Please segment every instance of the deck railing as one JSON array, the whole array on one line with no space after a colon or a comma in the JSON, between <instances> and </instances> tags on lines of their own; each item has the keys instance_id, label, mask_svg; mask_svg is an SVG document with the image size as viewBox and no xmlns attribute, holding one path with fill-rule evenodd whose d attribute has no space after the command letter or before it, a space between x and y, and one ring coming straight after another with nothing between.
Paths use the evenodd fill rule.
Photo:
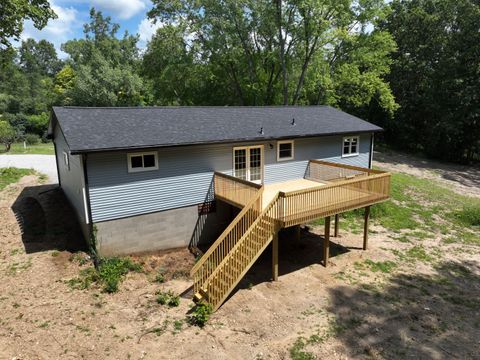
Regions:
<instances>
[{"instance_id":1,"label":"deck railing","mask_svg":"<svg viewBox=\"0 0 480 360\"><path fill-rule=\"evenodd\" d=\"M254 183L218 172L214 172L214 181L215 197L226 202L238 207L244 207L257 193L262 186L262 185Z\"/></svg>"},{"instance_id":2,"label":"deck railing","mask_svg":"<svg viewBox=\"0 0 480 360\"><path fill-rule=\"evenodd\" d=\"M279 192L282 212L280 220L283 224L286 227L308 222L320 217L324 217L370 205L388 199L390 190L390 173L375 172L368 176L361 176L350 179L338 181L312 188L289 192Z\"/></svg>"},{"instance_id":3,"label":"deck railing","mask_svg":"<svg viewBox=\"0 0 480 360\"><path fill-rule=\"evenodd\" d=\"M196 293L235 245L238 241L258 217L262 210L262 202L263 186L254 193L250 192L252 196L243 208L235 218L212 245L202 257L194 266L191 271L191 275L194 280L194 291ZM223 177L215 173L215 179L217 184L218 178L223 179Z\"/></svg>"},{"instance_id":4,"label":"deck railing","mask_svg":"<svg viewBox=\"0 0 480 360\"><path fill-rule=\"evenodd\" d=\"M384 173L382 171L342 164L335 163L319 160L311 160L310 159L305 178L320 182L331 181L338 181L352 178L360 176L365 176Z\"/></svg>"}]
</instances>

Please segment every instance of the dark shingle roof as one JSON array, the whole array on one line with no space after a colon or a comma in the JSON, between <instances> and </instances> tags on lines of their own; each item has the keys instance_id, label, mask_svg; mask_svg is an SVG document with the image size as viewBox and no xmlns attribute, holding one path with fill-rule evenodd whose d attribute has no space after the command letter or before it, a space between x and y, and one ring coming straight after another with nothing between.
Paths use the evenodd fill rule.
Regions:
<instances>
[{"instance_id":1,"label":"dark shingle roof","mask_svg":"<svg viewBox=\"0 0 480 360\"><path fill-rule=\"evenodd\" d=\"M72 153L90 152L97 151L197 144L248 141L318 136L327 135L381 131L379 127L341 111L328 106L275 106L273 107L111 107L53 107L53 121L58 121ZM296 125L291 125L294 118Z\"/></svg>"}]
</instances>

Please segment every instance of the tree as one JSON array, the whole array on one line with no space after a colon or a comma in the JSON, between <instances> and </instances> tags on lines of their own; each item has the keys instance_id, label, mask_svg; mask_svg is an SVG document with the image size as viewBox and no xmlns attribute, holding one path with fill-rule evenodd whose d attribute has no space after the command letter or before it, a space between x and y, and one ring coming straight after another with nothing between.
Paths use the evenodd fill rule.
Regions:
<instances>
[{"instance_id":1,"label":"tree","mask_svg":"<svg viewBox=\"0 0 480 360\"><path fill-rule=\"evenodd\" d=\"M480 53L480 34L478 26L480 22L480 4L473 0L395 0L392 4L392 12L381 25L382 29L391 33L398 45L398 49L394 54L391 74L388 79L392 85L393 92L401 107L393 121L386 124L388 140L406 149L426 152L430 156L457 161L470 161L480 156L480 75L478 64Z\"/></svg>"},{"instance_id":2,"label":"tree","mask_svg":"<svg viewBox=\"0 0 480 360\"><path fill-rule=\"evenodd\" d=\"M201 0L167 1L153 0L153 9L147 14L153 19L177 28L183 35L187 56L182 56L180 62L169 61L169 66L157 69L153 68L149 72L159 71L182 72L188 61L192 61L192 67L199 67L203 71L191 73L201 77L203 83L210 82L210 89L222 89L222 93L209 92L210 98L199 97L195 103L252 105L287 104L309 104L330 103L337 106L363 107L375 101L390 114L395 111L396 105L388 84L384 79L389 69L390 54L396 47L388 33L367 29L385 17L386 7L381 0L358 1L308 0L273 1L259 0L225 1ZM150 44L147 54L159 46L159 40L154 38ZM354 88L366 96L353 97L350 90ZM353 79L345 75L352 69L358 73ZM369 57L375 61L368 62ZM165 34L162 28L159 32Z\"/></svg>"},{"instance_id":3,"label":"tree","mask_svg":"<svg viewBox=\"0 0 480 360\"><path fill-rule=\"evenodd\" d=\"M92 8L90 12L90 23L84 25L85 39L79 39L71 40L62 45L62 49L70 55L74 76L68 76L66 68L62 74L63 80L72 81L71 86L63 87L64 91L57 88L71 104L90 106L126 106L143 104L148 97L147 88L138 73L139 61L139 55L137 45L138 37L130 35L126 32L122 38L118 39L116 35L120 25L112 23L110 17L105 17L99 12Z\"/></svg>"},{"instance_id":4,"label":"tree","mask_svg":"<svg viewBox=\"0 0 480 360\"><path fill-rule=\"evenodd\" d=\"M15 140L15 135L16 135L15 131L11 125L6 121L2 120L0 120L0 142L4 145L6 153L10 150L11 146L11 145Z\"/></svg>"},{"instance_id":5,"label":"tree","mask_svg":"<svg viewBox=\"0 0 480 360\"><path fill-rule=\"evenodd\" d=\"M18 39L23 30L23 24L24 20L31 19L34 25L38 29L42 29L47 23L49 19L53 19L57 17L55 13L51 8L48 0L3 0L0 4L0 12L1 16L0 27L0 47L11 47L10 40L11 38Z\"/></svg>"},{"instance_id":6,"label":"tree","mask_svg":"<svg viewBox=\"0 0 480 360\"><path fill-rule=\"evenodd\" d=\"M31 38L29 38L23 41L19 49L19 63L21 68L28 74L36 74L44 76L54 76L60 69L62 64L60 60L58 59L56 51L53 44L45 40L36 41Z\"/></svg>"}]
</instances>

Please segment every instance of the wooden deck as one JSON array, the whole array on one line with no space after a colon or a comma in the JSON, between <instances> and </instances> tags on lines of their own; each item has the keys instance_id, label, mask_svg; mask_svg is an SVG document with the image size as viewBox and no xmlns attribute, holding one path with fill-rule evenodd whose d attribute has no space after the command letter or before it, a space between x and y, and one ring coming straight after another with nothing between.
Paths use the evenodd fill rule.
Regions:
<instances>
[{"instance_id":1,"label":"wooden deck","mask_svg":"<svg viewBox=\"0 0 480 360\"><path fill-rule=\"evenodd\" d=\"M262 202L262 210L266 207L279 192L287 192L303 190L315 188L326 184L324 183L307 179L302 178L288 181L282 182L266 185L264 185L263 197Z\"/></svg>"},{"instance_id":2,"label":"wooden deck","mask_svg":"<svg viewBox=\"0 0 480 360\"><path fill-rule=\"evenodd\" d=\"M390 174L381 171L338 164L317 160L310 160L305 178L266 185L258 185L220 173L215 173L214 183L215 187L215 198L241 208L241 211L191 270L191 275L194 280L195 300L206 301L212 305L214 310L218 309L263 251L272 243L272 277L275 281L278 276L278 231L283 228L306 223L321 217L325 217L324 265L327 265L329 255L330 217L334 214L337 221L340 213L365 206L364 249L366 249L368 237L368 219L370 206L388 199L390 191Z\"/></svg>"}]
</instances>

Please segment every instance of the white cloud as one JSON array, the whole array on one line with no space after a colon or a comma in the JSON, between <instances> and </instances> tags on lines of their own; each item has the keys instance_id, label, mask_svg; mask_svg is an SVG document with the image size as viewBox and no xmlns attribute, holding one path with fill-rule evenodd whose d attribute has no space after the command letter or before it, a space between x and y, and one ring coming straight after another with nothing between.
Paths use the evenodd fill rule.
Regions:
<instances>
[{"instance_id":1,"label":"white cloud","mask_svg":"<svg viewBox=\"0 0 480 360\"><path fill-rule=\"evenodd\" d=\"M156 32L158 28L162 27L163 25L162 23L157 21L156 25L150 20L146 18L139 23L137 31L139 38L140 39L138 44L140 48L145 48L148 41L150 41L153 36Z\"/></svg>"},{"instance_id":2,"label":"white cloud","mask_svg":"<svg viewBox=\"0 0 480 360\"><path fill-rule=\"evenodd\" d=\"M25 22L24 30L21 35L21 40L29 38L33 38L37 41L43 39L47 40L53 43L60 57L64 58L67 55L60 50L60 45L70 39L71 39L76 29L82 26L82 22L78 18L79 13L74 7L64 7L58 6L51 2L51 6L59 18L57 18L49 21L47 25L41 30L36 29L30 20Z\"/></svg>"},{"instance_id":3,"label":"white cloud","mask_svg":"<svg viewBox=\"0 0 480 360\"><path fill-rule=\"evenodd\" d=\"M141 11L145 10L146 6L145 2L141 0L91 0L90 2L94 7L111 13L115 16L121 19L128 19L139 13Z\"/></svg>"}]
</instances>

